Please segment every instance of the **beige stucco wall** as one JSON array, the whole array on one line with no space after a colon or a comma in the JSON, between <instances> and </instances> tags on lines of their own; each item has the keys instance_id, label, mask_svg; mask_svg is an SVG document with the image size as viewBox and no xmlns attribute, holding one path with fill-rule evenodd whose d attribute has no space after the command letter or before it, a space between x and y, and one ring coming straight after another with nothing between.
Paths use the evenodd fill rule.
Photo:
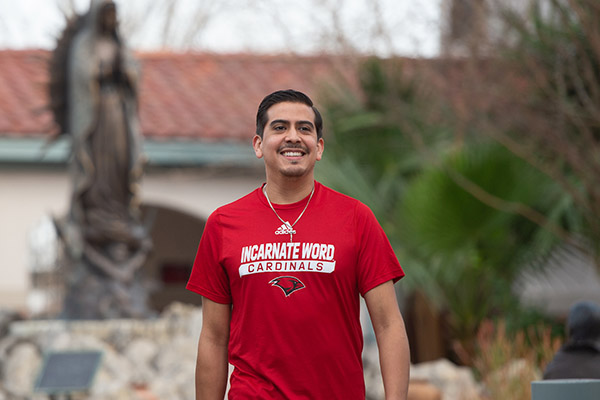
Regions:
<instances>
[{"instance_id":1,"label":"beige stucco wall","mask_svg":"<svg viewBox=\"0 0 600 400\"><path fill-rule=\"evenodd\" d=\"M24 307L26 300L26 291L28 287L27 268L29 262L27 247L28 233L44 216L59 215L64 212L68 197L68 184L64 173L53 169L37 171L30 169L12 169L2 168L0 172L0 307Z\"/></svg>"},{"instance_id":2,"label":"beige stucco wall","mask_svg":"<svg viewBox=\"0 0 600 400\"><path fill-rule=\"evenodd\" d=\"M5 168L0 168L0 308L15 308L27 311L27 295L29 288L29 270L31 262L28 241L28 237L33 229L45 218L64 215L68 209L70 189L70 184L64 168ZM141 194L142 202L171 208L200 217L205 218L217 207L240 197L258 186L264 180L262 171L258 170L243 171L237 170L195 169L156 169L147 171L143 179Z\"/></svg>"}]
</instances>

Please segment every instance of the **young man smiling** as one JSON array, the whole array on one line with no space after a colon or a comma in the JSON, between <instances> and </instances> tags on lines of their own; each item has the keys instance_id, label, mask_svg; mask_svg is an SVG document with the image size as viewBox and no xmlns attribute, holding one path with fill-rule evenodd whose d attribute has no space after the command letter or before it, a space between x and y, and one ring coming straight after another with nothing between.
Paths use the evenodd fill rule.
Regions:
<instances>
[{"instance_id":1,"label":"young man smiling","mask_svg":"<svg viewBox=\"0 0 600 400\"><path fill-rule=\"evenodd\" d=\"M208 218L187 288L203 296L203 325L199 340L196 373L196 399L223 399L226 389L229 363L234 367L230 381L229 399L366 399L361 356L363 342L359 316L360 295L365 299L378 344L383 381L387 399L406 399L409 373L409 350L403 320L398 307L393 286L404 274L384 233L369 209L358 201L329 189L314 180L314 166L323 156L322 118L310 99L301 92L286 90L269 94L259 106L253 147L257 157L265 160L266 184L240 199L217 210Z\"/></svg>"}]
</instances>

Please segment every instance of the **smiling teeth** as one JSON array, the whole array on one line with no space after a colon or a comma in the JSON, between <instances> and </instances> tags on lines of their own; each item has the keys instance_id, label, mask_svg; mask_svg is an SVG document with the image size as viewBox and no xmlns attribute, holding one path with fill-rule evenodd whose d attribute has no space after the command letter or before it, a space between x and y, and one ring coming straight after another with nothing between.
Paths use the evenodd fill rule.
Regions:
<instances>
[{"instance_id":1,"label":"smiling teeth","mask_svg":"<svg viewBox=\"0 0 600 400\"><path fill-rule=\"evenodd\" d=\"M284 156L293 157L297 157L302 156L302 153L300 152L284 152L283 154Z\"/></svg>"}]
</instances>

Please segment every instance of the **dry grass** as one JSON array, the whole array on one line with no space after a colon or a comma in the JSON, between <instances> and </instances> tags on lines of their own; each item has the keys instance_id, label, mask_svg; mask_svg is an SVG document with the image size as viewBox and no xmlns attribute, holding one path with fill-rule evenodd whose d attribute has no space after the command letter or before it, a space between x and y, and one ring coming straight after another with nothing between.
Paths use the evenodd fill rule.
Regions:
<instances>
[{"instance_id":1,"label":"dry grass","mask_svg":"<svg viewBox=\"0 0 600 400\"><path fill-rule=\"evenodd\" d=\"M552 338L550 326L533 326L510 337L507 333L505 323L501 321L496 323L486 320L481 326L477 335L477 352L474 362L474 366L486 388L486 397L492 399L531 400L531 381L541 379L543 369L550 361L560 346L560 339Z\"/></svg>"}]
</instances>

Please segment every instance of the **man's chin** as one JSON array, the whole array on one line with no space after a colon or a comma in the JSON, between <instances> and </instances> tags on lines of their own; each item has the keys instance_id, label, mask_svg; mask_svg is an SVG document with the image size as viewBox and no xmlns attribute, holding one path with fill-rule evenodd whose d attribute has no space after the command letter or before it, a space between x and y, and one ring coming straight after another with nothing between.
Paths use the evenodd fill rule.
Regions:
<instances>
[{"instance_id":1,"label":"man's chin","mask_svg":"<svg viewBox=\"0 0 600 400\"><path fill-rule=\"evenodd\" d=\"M305 176L308 172L306 168L300 167L292 167L288 168L285 168L280 171L283 176L291 178L297 178Z\"/></svg>"}]
</instances>

